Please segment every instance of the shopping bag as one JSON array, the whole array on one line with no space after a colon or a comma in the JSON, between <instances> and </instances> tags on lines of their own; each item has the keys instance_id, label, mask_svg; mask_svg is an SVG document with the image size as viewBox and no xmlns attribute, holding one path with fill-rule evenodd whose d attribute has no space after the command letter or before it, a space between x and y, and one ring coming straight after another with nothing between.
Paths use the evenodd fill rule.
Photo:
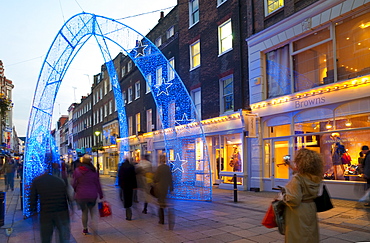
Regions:
<instances>
[{"instance_id":1,"label":"shopping bag","mask_svg":"<svg viewBox=\"0 0 370 243\"><path fill-rule=\"evenodd\" d=\"M314 199L315 205L316 203L317 212L323 212L329 210L333 208L333 204L332 204L330 196L327 190L325 185L323 185L322 194L316 198Z\"/></svg>"},{"instance_id":2,"label":"shopping bag","mask_svg":"<svg viewBox=\"0 0 370 243\"><path fill-rule=\"evenodd\" d=\"M360 197L359 202L370 202L370 187L365 193L365 194L361 199Z\"/></svg>"},{"instance_id":3,"label":"shopping bag","mask_svg":"<svg viewBox=\"0 0 370 243\"><path fill-rule=\"evenodd\" d=\"M106 217L111 215L112 213L111 208L108 202L106 201L102 201L104 202L99 202L98 204L98 208L100 217Z\"/></svg>"},{"instance_id":4,"label":"shopping bag","mask_svg":"<svg viewBox=\"0 0 370 243\"><path fill-rule=\"evenodd\" d=\"M278 227L278 230L280 234L285 235L285 222L284 213L286 205L285 205L284 201L280 200L276 200L272 202L272 206L275 216L275 220Z\"/></svg>"},{"instance_id":5,"label":"shopping bag","mask_svg":"<svg viewBox=\"0 0 370 243\"><path fill-rule=\"evenodd\" d=\"M271 203L262 221L262 225L263 225L268 228L273 228L279 226L276 224L275 217L275 216Z\"/></svg>"}]
</instances>

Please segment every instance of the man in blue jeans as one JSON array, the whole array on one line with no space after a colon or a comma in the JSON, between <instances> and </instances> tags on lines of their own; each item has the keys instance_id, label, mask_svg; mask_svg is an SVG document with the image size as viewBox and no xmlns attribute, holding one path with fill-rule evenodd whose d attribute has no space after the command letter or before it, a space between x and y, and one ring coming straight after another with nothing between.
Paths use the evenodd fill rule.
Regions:
<instances>
[{"instance_id":1,"label":"man in blue jeans","mask_svg":"<svg viewBox=\"0 0 370 243\"><path fill-rule=\"evenodd\" d=\"M40 198L40 234L42 243L47 243L51 242L54 228L57 228L59 235L59 242L63 243L65 242L69 242L70 236L70 222L68 205L69 200L66 183L62 179L44 172L44 174L34 179L31 187L30 198L30 208L33 212L37 212L37 203Z\"/></svg>"}]
</instances>

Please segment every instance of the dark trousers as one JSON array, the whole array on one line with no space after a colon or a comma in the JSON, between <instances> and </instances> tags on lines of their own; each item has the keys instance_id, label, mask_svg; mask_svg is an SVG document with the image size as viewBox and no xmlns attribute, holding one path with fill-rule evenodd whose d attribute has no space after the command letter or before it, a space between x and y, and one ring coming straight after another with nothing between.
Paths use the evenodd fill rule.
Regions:
<instances>
[{"instance_id":1,"label":"dark trousers","mask_svg":"<svg viewBox=\"0 0 370 243\"><path fill-rule=\"evenodd\" d=\"M69 214L68 210L64 210L66 211L47 213L41 213L40 216L40 228L41 242L44 243L48 243L52 242L52 237L54 229L55 228L57 228L57 230L59 238L59 242L61 243L65 243L69 242L70 238L70 221Z\"/></svg>"}]
</instances>

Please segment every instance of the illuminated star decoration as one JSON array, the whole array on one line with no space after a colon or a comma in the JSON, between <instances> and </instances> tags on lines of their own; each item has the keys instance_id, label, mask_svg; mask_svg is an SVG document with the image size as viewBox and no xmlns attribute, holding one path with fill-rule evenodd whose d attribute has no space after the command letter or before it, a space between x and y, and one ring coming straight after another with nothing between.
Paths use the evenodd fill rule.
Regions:
<instances>
[{"instance_id":1,"label":"illuminated star decoration","mask_svg":"<svg viewBox=\"0 0 370 243\"><path fill-rule=\"evenodd\" d=\"M155 86L155 88L159 90L158 91L157 96L161 95L163 93L167 95L168 97L169 95L168 88L174 83L166 82L164 78L162 78L162 80L161 84L158 85L157 83Z\"/></svg>"},{"instance_id":2,"label":"illuminated star decoration","mask_svg":"<svg viewBox=\"0 0 370 243\"><path fill-rule=\"evenodd\" d=\"M171 161L170 162L172 169L172 173L173 173L177 170L182 171L180 172L184 172L184 170L183 165L187 163L187 161L185 160L181 160L180 157L179 153L176 153L175 160Z\"/></svg>"},{"instance_id":3,"label":"illuminated star decoration","mask_svg":"<svg viewBox=\"0 0 370 243\"><path fill-rule=\"evenodd\" d=\"M136 47L134 48L136 51L135 59L136 58L138 58L140 56L145 56L145 52L144 51L147 47L149 45L143 45L141 41L140 40L136 40Z\"/></svg>"},{"instance_id":4,"label":"illuminated star decoration","mask_svg":"<svg viewBox=\"0 0 370 243\"><path fill-rule=\"evenodd\" d=\"M188 114L184 113L181 120L176 120L175 123L179 125L187 124L195 121L195 119L188 119L187 115Z\"/></svg>"}]
</instances>

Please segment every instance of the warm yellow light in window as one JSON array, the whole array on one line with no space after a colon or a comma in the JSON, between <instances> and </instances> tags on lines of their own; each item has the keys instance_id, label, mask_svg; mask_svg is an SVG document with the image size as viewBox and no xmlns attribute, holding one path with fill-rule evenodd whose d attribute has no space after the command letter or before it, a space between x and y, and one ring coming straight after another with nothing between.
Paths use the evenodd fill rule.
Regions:
<instances>
[{"instance_id":1,"label":"warm yellow light in window","mask_svg":"<svg viewBox=\"0 0 370 243\"><path fill-rule=\"evenodd\" d=\"M361 43L358 43L358 45L361 45Z\"/></svg>"},{"instance_id":2,"label":"warm yellow light in window","mask_svg":"<svg viewBox=\"0 0 370 243\"><path fill-rule=\"evenodd\" d=\"M366 22L368 23L364 23L359 26L359 27L363 29L369 27L370 26L370 22Z\"/></svg>"},{"instance_id":3,"label":"warm yellow light in window","mask_svg":"<svg viewBox=\"0 0 370 243\"><path fill-rule=\"evenodd\" d=\"M346 40L349 40L351 38L347 37Z\"/></svg>"}]
</instances>

